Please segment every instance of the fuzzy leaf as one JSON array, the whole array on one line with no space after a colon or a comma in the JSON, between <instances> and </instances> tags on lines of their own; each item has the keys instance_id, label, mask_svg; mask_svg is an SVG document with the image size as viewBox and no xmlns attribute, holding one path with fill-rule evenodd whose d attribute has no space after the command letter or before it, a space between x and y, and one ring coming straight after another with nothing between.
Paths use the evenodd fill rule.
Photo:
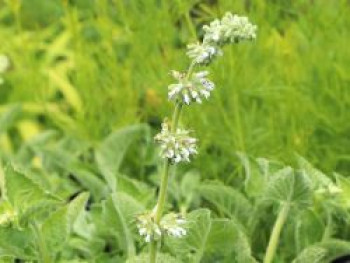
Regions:
<instances>
[{"instance_id":1,"label":"fuzzy leaf","mask_svg":"<svg viewBox=\"0 0 350 263\"><path fill-rule=\"evenodd\" d=\"M205 252L206 251L209 234L212 226L210 215L210 211L206 209L200 209L192 212L188 215L187 219L189 223L188 229L188 233L185 237L181 239L177 238L170 238L167 240L170 249L174 251L174 255L175 254L184 260L184 262L188 262L199 263Z\"/></svg>"},{"instance_id":2,"label":"fuzzy leaf","mask_svg":"<svg viewBox=\"0 0 350 263\"><path fill-rule=\"evenodd\" d=\"M82 193L73 200L68 204L52 213L43 223L41 227L42 236L44 237L47 250L53 255L61 249L66 242L68 238L72 228L73 224L77 218L84 208L87 201L89 195L86 193Z\"/></svg>"},{"instance_id":3,"label":"fuzzy leaf","mask_svg":"<svg viewBox=\"0 0 350 263\"><path fill-rule=\"evenodd\" d=\"M319 170L313 167L314 166L310 163L304 158L300 156L297 156L297 159L300 169L304 170L306 174L310 180L312 189L316 190L320 188L327 187L330 185L334 185L331 179Z\"/></svg>"},{"instance_id":4,"label":"fuzzy leaf","mask_svg":"<svg viewBox=\"0 0 350 263\"><path fill-rule=\"evenodd\" d=\"M252 204L239 192L231 187L215 183L208 183L200 186L199 191L202 197L206 200L213 204L216 208L219 214L223 213L222 214L232 219L237 219L241 224L246 226L248 222L253 209Z\"/></svg>"},{"instance_id":5,"label":"fuzzy leaf","mask_svg":"<svg viewBox=\"0 0 350 263\"><path fill-rule=\"evenodd\" d=\"M28 208L34 205L39 205L39 203L47 204L48 202L53 201L57 202L57 198L56 198L49 193L44 190L35 182L26 176L25 174L15 170L12 166L8 166L4 171L5 175L5 193L7 198L12 205L19 210L24 211Z\"/></svg>"},{"instance_id":6,"label":"fuzzy leaf","mask_svg":"<svg viewBox=\"0 0 350 263\"><path fill-rule=\"evenodd\" d=\"M106 225L108 233L115 237L116 237L119 246L120 246L127 251L129 257L135 256L135 250L133 234L137 232L135 224L135 216L140 213L144 211L144 206L130 195L120 192L117 194L111 194L104 204L104 221Z\"/></svg>"},{"instance_id":7,"label":"fuzzy leaf","mask_svg":"<svg viewBox=\"0 0 350 263\"><path fill-rule=\"evenodd\" d=\"M311 191L309 182L306 178L304 174L300 172L295 172L292 168L288 167L278 171L271 179L265 191L264 200L270 202L274 202L281 203L288 202L295 205L302 206L306 206L310 204L311 200Z\"/></svg>"},{"instance_id":8,"label":"fuzzy leaf","mask_svg":"<svg viewBox=\"0 0 350 263\"><path fill-rule=\"evenodd\" d=\"M107 182L113 191L117 190L116 189L116 178L120 168L122 161L127 150L132 142L143 132L144 132L147 126L143 125L135 125L117 131L108 136L101 144L97 149L95 155L97 164L100 170L104 176Z\"/></svg>"},{"instance_id":9,"label":"fuzzy leaf","mask_svg":"<svg viewBox=\"0 0 350 263\"><path fill-rule=\"evenodd\" d=\"M328 263L337 258L346 255L350 255L350 242L339 240L328 240L330 241L322 242L318 243L303 250L292 263Z\"/></svg>"},{"instance_id":10,"label":"fuzzy leaf","mask_svg":"<svg viewBox=\"0 0 350 263\"><path fill-rule=\"evenodd\" d=\"M33 258L33 245L32 241L34 240L32 235L30 231L26 230L20 230L13 228L0 226L0 257L7 256L11 257L15 257L23 259L29 259Z\"/></svg>"}]
</instances>

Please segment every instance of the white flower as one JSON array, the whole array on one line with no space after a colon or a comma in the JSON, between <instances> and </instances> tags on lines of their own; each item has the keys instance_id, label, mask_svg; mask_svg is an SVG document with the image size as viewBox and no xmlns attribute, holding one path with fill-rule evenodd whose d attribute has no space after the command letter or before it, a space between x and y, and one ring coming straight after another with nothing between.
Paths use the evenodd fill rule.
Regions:
<instances>
[{"instance_id":1,"label":"white flower","mask_svg":"<svg viewBox=\"0 0 350 263\"><path fill-rule=\"evenodd\" d=\"M223 41L226 42L237 43L246 40L252 40L256 38L256 36L257 26L252 24L247 17L241 16L233 15L230 13L226 13L224 17L223 17L221 21L221 25L223 33Z\"/></svg>"},{"instance_id":2,"label":"white flower","mask_svg":"<svg viewBox=\"0 0 350 263\"><path fill-rule=\"evenodd\" d=\"M137 226L139 233L140 236L144 237L145 241L148 243L152 241L152 240L156 240L160 239L161 235L162 235L160 227L155 223L154 219L153 214L152 214L148 212L143 214L142 214L137 217Z\"/></svg>"},{"instance_id":3,"label":"white flower","mask_svg":"<svg viewBox=\"0 0 350 263\"><path fill-rule=\"evenodd\" d=\"M169 213L162 218L160 222L161 229L165 231L168 235L175 237L180 238L186 235L187 233L186 228L185 230L184 226L186 223L186 221L181 215L173 213Z\"/></svg>"},{"instance_id":4,"label":"white flower","mask_svg":"<svg viewBox=\"0 0 350 263\"><path fill-rule=\"evenodd\" d=\"M203 40L204 43L218 43L222 42L223 38L224 30L223 32L223 27L220 20L216 19L213 21L208 25L204 25L203 27L203 31L205 32Z\"/></svg>"},{"instance_id":5,"label":"white flower","mask_svg":"<svg viewBox=\"0 0 350 263\"><path fill-rule=\"evenodd\" d=\"M171 132L167 123L165 121L162 125L162 131L155 136L155 140L160 144L161 152L161 157L166 158L170 160L175 163L178 163L182 161L186 161L189 162L192 155L197 154L197 149L196 144L197 140L194 138L189 136L189 131L178 128L175 132Z\"/></svg>"},{"instance_id":6,"label":"white flower","mask_svg":"<svg viewBox=\"0 0 350 263\"><path fill-rule=\"evenodd\" d=\"M178 80L178 83L169 85L168 90L169 90L168 95L169 100L181 100L188 105L192 102L202 103L202 98L209 99L211 92L215 86L213 82L206 78L210 72L206 71L202 71L192 74L190 79L187 79L184 74L182 74L176 71L172 71L174 78Z\"/></svg>"},{"instance_id":7,"label":"white flower","mask_svg":"<svg viewBox=\"0 0 350 263\"><path fill-rule=\"evenodd\" d=\"M217 46L211 45L207 43L197 43L193 44L189 44L186 49L188 49L187 54L195 63L203 65L209 64L216 56L222 55L221 51Z\"/></svg>"},{"instance_id":8,"label":"white flower","mask_svg":"<svg viewBox=\"0 0 350 263\"><path fill-rule=\"evenodd\" d=\"M9 68L10 64L9 58L6 55L2 54L0 56L0 73L3 73L4 72Z\"/></svg>"}]
</instances>

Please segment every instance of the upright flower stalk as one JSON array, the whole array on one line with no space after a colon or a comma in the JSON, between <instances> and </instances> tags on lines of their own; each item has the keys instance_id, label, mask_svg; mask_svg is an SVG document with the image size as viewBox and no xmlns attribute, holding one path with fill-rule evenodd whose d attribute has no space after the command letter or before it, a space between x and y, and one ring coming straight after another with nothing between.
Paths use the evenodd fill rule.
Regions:
<instances>
[{"instance_id":1,"label":"upright flower stalk","mask_svg":"<svg viewBox=\"0 0 350 263\"><path fill-rule=\"evenodd\" d=\"M191 136L192 132L179 126L179 120L184 107L189 106L193 103L201 103L209 98L215 87L214 83L208 79L209 71L205 70L195 71L196 67L201 67L208 66L214 59L223 54L222 47L227 44L238 43L249 40L255 40L257 27L249 22L248 18L226 13L224 17L220 20L216 19L208 25L203 26L204 34L203 41L187 45L187 54L191 61L189 68L187 72L171 71L172 78L177 82L168 86L168 99L176 104L170 124L167 120L163 121L161 132L155 136L155 141L160 144L160 155L164 160L163 169L157 203L153 210L143 213L137 217L137 226L140 234L150 246L150 262L155 263L157 260L157 245L159 240L165 236L172 236L177 238L181 238L187 234L185 218L181 215L172 212L163 216L164 207L166 202L169 173L170 167L182 162L190 162L193 156L197 154L197 139Z\"/></svg>"}]
</instances>

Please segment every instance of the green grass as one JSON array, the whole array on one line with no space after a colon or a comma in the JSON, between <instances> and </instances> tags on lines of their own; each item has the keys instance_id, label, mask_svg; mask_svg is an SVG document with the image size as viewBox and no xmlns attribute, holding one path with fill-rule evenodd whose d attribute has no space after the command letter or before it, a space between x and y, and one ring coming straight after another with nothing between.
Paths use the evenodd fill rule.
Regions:
<instances>
[{"instance_id":1,"label":"green grass","mask_svg":"<svg viewBox=\"0 0 350 263\"><path fill-rule=\"evenodd\" d=\"M172 69L183 69L188 62L184 55L184 46L201 34L200 25L223 14L227 10L247 15L259 26L259 34L255 45L244 45L226 50L225 55L214 67L212 78L218 85L213 99L189 113L184 121L190 123L195 129L201 142L201 154L195 165L200 169L203 163L209 164L202 172L209 178L228 178L236 151L243 151L256 156L270 157L292 163L295 152L305 156L319 167L327 171L349 172L349 111L350 97L347 86L350 81L347 72L350 56L348 47L349 5L345 0L332 3L328 1L285 1L268 3L264 1L218 1L215 5L199 1L105 1L73 1L75 5L64 6L60 1L40 1L24 2L17 15L6 4L1 10L0 17L3 22L0 31L2 41L1 52L9 55L13 64L11 71L6 75L7 84L1 87L1 105L20 102L35 103L45 117L45 122L37 122L38 113L26 116L42 129L58 127L64 132L93 141L98 141L116 128L139 122L152 123L154 128L158 129L160 120L169 112L170 104L166 102L167 85L171 82L168 72ZM49 77L47 70L53 71L63 82ZM50 103L58 108L54 113L47 109Z\"/></svg>"}]
</instances>

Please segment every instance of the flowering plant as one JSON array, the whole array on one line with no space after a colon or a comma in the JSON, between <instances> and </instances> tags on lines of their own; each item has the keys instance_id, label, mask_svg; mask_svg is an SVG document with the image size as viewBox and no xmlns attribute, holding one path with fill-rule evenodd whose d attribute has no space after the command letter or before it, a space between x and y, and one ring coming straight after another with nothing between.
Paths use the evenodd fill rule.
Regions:
<instances>
[{"instance_id":1,"label":"flowering plant","mask_svg":"<svg viewBox=\"0 0 350 263\"><path fill-rule=\"evenodd\" d=\"M168 99L176 104L171 123L169 124L167 120L163 122L161 132L155 136L156 142L160 144L160 155L164 159L163 172L157 204L154 209L150 212L139 215L137 219L138 223L139 234L145 238L145 241L151 243L150 256L150 263L156 262L157 256L157 241L164 235L169 235L180 238L186 235L186 221L183 216L173 213L163 215L164 206L166 201L167 188L169 173L169 168L173 165L183 162L190 162L190 158L197 154L197 139L190 136L190 131L179 127L179 121L182 109L184 105L190 106L193 102L202 103L203 99L208 99L215 87L214 83L206 77L210 74L208 70L194 71L196 66L208 66L217 57L223 54L222 47L227 44L236 44L241 42L254 40L256 37L257 26L253 25L246 17L226 13L221 20L216 19L208 25L203 26L205 34L201 43L199 42L188 45L187 55L191 60L190 66L187 72L171 71L171 74L177 82L168 86Z\"/></svg>"}]
</instances>

